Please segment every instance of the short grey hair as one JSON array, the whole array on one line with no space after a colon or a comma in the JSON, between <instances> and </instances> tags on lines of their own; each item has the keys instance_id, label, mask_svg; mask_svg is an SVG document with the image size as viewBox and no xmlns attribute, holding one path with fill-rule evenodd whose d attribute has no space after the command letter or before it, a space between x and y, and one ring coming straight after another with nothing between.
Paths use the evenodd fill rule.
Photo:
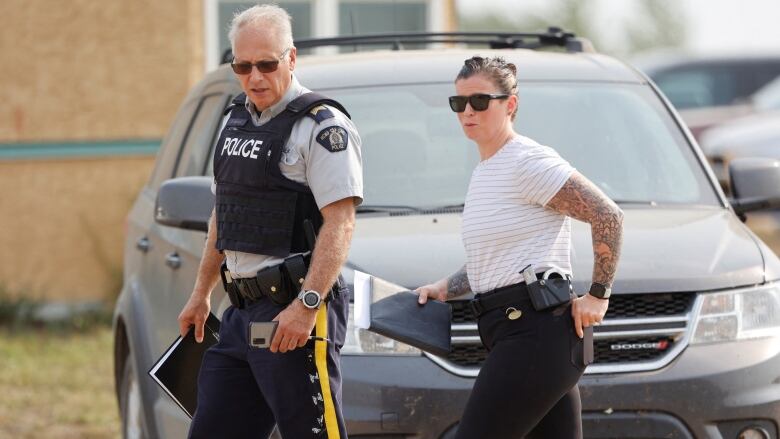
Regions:
<instances>
[{"instance_id":1,"label":"short grey hair","mask_svg":"<svg viewBox=\"0 0 780 439\"><path fill-rule=\"evenodd\" d=\"M276 5L268 4L257 5L236 13L232 21L228 36L231 45L231 49L235 54L235 39L239 30L248 25L255 26L259 29L270 27L274 30L271 34L281 39L284 50L293 46L293 40L291 26L291 17L286 10Z\"/></svg>"}]
</instances>

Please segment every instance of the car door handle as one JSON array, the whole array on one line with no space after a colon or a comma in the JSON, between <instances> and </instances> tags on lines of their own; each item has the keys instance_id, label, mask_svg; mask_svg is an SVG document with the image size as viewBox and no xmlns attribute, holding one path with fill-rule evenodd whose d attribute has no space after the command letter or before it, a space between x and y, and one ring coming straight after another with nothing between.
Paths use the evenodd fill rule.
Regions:
<instances>
[{"instance_id":1,"label":"car door handle","mask_svg":"<svg viewBox=\"0 0 780 439\"><path fill-rule=\"evenodd\" d=\"M137 249L145 253L149 250L151 246L148 238L144 236L139 239L136 244Z\"/></svg>"},{"instance_id":2,"label":"car door handle","mask_svg":"<svg viewBox=\"0 0 780 439\"><path fill-rule=\"evenodd\" d=\"M178 269L181 265L181 260L180 256L176 253L171 253L166 256L165 264L171 268L174 269Z\"/></svg>"}]
</instances>

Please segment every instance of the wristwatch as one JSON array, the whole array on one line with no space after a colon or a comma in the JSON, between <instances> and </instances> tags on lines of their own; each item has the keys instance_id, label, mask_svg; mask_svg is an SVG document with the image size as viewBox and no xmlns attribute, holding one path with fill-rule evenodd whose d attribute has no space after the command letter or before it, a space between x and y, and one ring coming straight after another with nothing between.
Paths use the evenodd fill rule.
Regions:
<instances>
[{"instance_id":1,"label":"wristwatch","mask_svg":"<svg viewBox=\"0 0 780 439\"><path fill-rule=\"evenodd\" d=\"M306 308L311 309L319 309L322 302L321 296L317 291L311 290L304 290L299 293L297 297L303 304Z\"/></svg>"},{"instance_id":2,"label":"wristwatch","mask_svg":"<svg viewBox=\"0 0 780 439\"><path fill-rule=\"evenodd\" d=\"M611 288L599 283L592 283L588 294L597 298L602 299L608 299L611 294Z\"/></svg>"}]
</instances>

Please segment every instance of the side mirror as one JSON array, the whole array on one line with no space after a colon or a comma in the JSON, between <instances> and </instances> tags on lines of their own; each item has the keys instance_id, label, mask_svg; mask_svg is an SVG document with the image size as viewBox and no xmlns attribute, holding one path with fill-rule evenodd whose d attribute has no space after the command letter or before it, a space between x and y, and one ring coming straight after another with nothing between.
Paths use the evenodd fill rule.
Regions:
<instances>
[{"instance_id":1,"label":"side mirror","mask_svg":"<svg viewBox=\"0 0 780 439\"><path fill-rule=\"evenodd\" d=\"M729 171L731 182L731 187L734 198L731 203L736 213L743 217L746 212L780 207L780 160L769 158L739 158L731 161L729 167Z\"/></svg>"},{"instance_id":2,"label":"side mirror","mask_svg":"<svg viewBox=\"0 0 780 439\"><path fill-rule=\"evenodd\" d=\"M207 231L209 219L215 204L215 196L211 191L212 177L182 177L166 180L160 187L156 199L155 214L155 221L164 225L190 230Z\"/></svg>"}]
</instances>

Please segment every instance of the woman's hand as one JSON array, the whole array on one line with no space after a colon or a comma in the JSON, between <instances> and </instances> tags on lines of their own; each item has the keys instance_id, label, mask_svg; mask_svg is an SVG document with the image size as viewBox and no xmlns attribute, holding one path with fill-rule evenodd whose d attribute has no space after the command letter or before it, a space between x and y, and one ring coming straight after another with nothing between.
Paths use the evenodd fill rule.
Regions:
<instances>
[{"instance_id":1,"label":"woman's hand","mask_svg":"<svg viewBox=\"0 0 780 439\"><path fill-rule=\"evenodd\" d=\"M595 325L600 323L606 313L609 303L609 299L602 299L586 294L584 296L573 299L571 311L574 322L575 331L580 338L584 337L584 328Z\"/></svg>"},{"instance_id":2,"label":"woman's hand","mask_svg":"<svg viewBox=\"0 0 780 439\"><path fill-rule=\"evenodd\" d=\"M447 298L447 290L446 279L437 282L419 287L415 291L419 296L418 302L421 304L427 303L429 297L430 298L444 302Z\"/></svg>"}]
</instances>

